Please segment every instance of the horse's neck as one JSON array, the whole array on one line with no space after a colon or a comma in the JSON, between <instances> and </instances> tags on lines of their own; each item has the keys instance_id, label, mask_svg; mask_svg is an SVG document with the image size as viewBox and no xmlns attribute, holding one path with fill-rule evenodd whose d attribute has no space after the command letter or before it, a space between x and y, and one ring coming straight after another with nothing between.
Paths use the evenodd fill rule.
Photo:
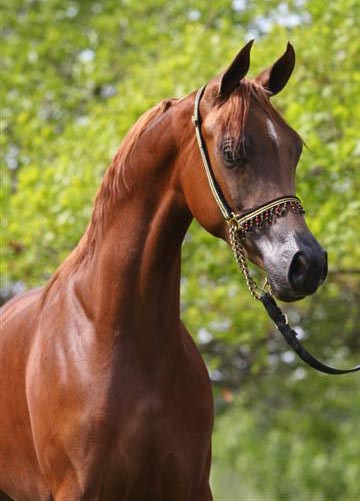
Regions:
<instances>
[{"instance_id":1,"label":"horse's neck","mask_svg":"<svg viewBox=\"0 0 360 501\"><path fill-rule=\"evenodd\" d=\"M75 276L75 289L89 317L93 320L102 336L116 335L130 338L146 350L150 344L159 348L158 340L166 344L165 333L170 335L179 322L180 256L181 244L191 219L181 191L178 187L178 151L179 143L173 126L175 110L170 109L144 132L138 141L125 174L129 191L126 196L120 196L106 207L111 217L105 214L103 229L98 232L93 253L80 267ZM176 106L176 113L184 114L192 114L189 107L184 103Z\"/></svg>"}]
</instances>

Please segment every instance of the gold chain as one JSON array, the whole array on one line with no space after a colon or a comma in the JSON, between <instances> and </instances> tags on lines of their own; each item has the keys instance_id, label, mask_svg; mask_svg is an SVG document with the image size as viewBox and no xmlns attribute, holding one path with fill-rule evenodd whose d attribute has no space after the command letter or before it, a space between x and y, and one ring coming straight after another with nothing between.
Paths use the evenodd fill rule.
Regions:
<instances>
[{"instance_id":1,"label":"gold chain","mask_svg":"<svg viewBox=\"0 0 360 501\"><path fill-rule=\"evenodd\" d=\"M242 230L238 228L237 223L230 225L229 231L230 241L236 262L243 275L251 295L254 299L259 300L261 295L260 289L259 288L254 280L250 275L249 269L247 263L247 256L245 248L243 244L243 238L241 234Z\"/></svg>"}]
</instances>

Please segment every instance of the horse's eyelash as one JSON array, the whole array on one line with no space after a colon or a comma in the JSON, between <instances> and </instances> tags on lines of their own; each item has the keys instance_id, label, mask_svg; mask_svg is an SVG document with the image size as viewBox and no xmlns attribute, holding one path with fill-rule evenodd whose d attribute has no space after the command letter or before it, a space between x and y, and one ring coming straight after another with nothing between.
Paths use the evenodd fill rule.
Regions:
<instances>
[{"instance_id":1,"label":"horse's eyelash","mask_svg":"<svg viewBox=\"0 0 360 501\"><path fill-rule=\"evenodd\" d=\"M229 163L243 163L246 159L244 148L240 145L235 146L233 138L225 138L222 145L222 153L225 160Z\"/></svg>"}]
</instances>

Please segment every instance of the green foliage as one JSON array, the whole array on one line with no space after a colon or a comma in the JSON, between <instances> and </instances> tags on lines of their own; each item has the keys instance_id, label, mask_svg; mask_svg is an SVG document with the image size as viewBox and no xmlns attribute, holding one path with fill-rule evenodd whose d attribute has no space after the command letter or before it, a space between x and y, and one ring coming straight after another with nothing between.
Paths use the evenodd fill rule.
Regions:
<instances>
[{"instance_id":1,"label":"green foliage","mask_svg":"<svg viewBox=\"0 0 360 501\"><path fill-rule=\"evenodd\" d=\"M28 287L43 283L76 244L84 230L91 213L92 200L104 172L125 133L142 112L166 96L180 96L197 88L227 65L248 37L258 38L253 50L252 75L277 59L289 38L296 47L297 64L294 76L276 103L292 126L303 136L306 145L297 174L298 192L307 208L309 225L329 253L331 274L326 286L315 297L288 308L293 322L302 326L307 344L334 364L348 366L359 347L360 261L359 231L360 97L360 44L357 22L360 16L360 0L345 0L341 2L258 0L173 1L157 0L132 1L4 0L2 7L2 31L1 202L3 221L1 232L1 275L3 282L23 280ZM357 428L359 417L359 378L355 375L336 380L319 376L293 361L257 304L250 300L228 249L194 224L184 242L182 306L184 320L198 341L215 383L217 415L215 434L213 481L217 500L233 495L233 499L334 499L359 498L360 447Z\"/></svg>"},{"instance_id":2,"label":"green foliage","mask_svg":"<svg viewBox=\"0 0 360 501\"><path fill-rule=\"evenodd\" d=\"M359 383L355 380L338 379L329 383L326 377L311 373L302 373L299 369L284 381L275 375L257 380L256 385L248 384L247 390L238 397L232 409L219 419L214 438L214 462L213 477L215 488L215 499L225 499L224 493L232 499L261 499L288 500L311 499L334 501L359 498L360 491L359 466L359 444L354 435L354 422L360 419ZM352 403L354 411L349 413L349 399Z\"/></svg>"}]
</instances>

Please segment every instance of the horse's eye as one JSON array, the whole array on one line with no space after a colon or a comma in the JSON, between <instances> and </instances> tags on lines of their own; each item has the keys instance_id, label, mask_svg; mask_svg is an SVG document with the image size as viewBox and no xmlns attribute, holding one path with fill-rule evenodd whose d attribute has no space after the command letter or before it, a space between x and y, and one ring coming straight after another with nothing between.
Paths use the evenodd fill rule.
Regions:
<instances>
[{"instance_id":1,"label":"horse's eye","mask_svg":"<svg viewBox=\"0 0 360 501\"><path fill-rule=\"evenodd\" d=\"M229 168L233 168L242 164L246 161L243 149L240 147L236 147L233 140L229 138L226 138L223 143L222 148L222 155L224 162L225 166Z\"/></svg>"},{"instance_id":2,"label":"horse's eye","mask_svg":"<svg viewBox=\"0 0 360 501\"><path fill-rule=\"evenodd\" d=\"M234 162L234 154L233 150L229 147L225 146L222 151L223 158L225 162L226 165L232 166L232 165Z\"/></svg>"}]
</instances>

